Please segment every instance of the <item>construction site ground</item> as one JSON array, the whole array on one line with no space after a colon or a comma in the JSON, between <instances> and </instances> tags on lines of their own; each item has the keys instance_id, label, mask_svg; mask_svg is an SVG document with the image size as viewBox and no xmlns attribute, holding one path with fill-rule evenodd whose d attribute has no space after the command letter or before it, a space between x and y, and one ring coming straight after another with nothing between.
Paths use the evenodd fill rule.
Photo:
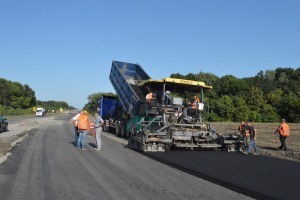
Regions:
<instances>
[{"instance_id":1,"label":"construction site ground","mask_svg":"<svg viewBox=\"0 0 300 200\"><path fill-rule=\"evenodd\" d=\"M291 131L291 136L286 139L286 143L288 151L277 150L280 145L279 137L278 133L274 134L275 131L281 123L252 123L256 129L257 133L257 137L256 142L260 150L260 154L266 156L289 160L296 161L300 162L300 123L287 123L290 127ZM228 133L237 133L237 128L238 130L239 123L229 122L210 122L211 126L215 129L221 134Z\"/></svg>"}]
</instances>

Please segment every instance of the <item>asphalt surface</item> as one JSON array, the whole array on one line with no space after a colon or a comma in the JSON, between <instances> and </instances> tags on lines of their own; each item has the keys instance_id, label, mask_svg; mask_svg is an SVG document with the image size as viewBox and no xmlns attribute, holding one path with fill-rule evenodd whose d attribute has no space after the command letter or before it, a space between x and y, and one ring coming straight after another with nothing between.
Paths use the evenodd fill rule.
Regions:
<instances>
[{"instance_id":1,"label":"asphalt surface","mask_svg":"<svg viewBox=\"0 0 300 200\"><path fill-rule=\"evenodd\" d=\"M100 152L95 150L94 139L88 135L87 140L87 151L78 150L74 148L73 144L74 136L72 124L69 121L71 116L54 119L39 120L39 125L30 130L25 138L12 149L11 154L0 166L0 194L1 200L30 199L126 199L148 200L159 199L169 200L178 199L251 199L251 198L194 176L182 171L156 161L140 153L130 150L123 145L124 140L114 137L110 134L104 134L102 137L103 143L103 148ZM14 134L14 129L9 132ZM166 155L172 155L168 151ZM21 129L22 125L16 128Z\"/></svg>"},{"instance_id":2,"label":"asphalt surface","mask_svg":"<svg viewBox=\"0 0 300 200\"><path fill-rule=\"evenodd\" d=\"M182 170L194 175L231 189L258 199L273 199L300 200L300 195L299 189L300 183L300 163L263 156L246 155L239 153L230 153L222 151L169 151L171 152L157 153L147 153L146 155L152 158L168 165Z\"/></svg>"}]
</instances>

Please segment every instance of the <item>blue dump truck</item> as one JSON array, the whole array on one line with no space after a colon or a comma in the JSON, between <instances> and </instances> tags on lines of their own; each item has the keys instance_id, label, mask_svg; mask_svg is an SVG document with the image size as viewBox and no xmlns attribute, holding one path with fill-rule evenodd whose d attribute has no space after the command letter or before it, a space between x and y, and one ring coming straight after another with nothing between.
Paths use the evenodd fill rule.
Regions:
<instances>
[{"instance_id":1,"label":"blue dump truck","mask_svg":"<svg viewBox=\"0 0 300 200\"><path fill-rule=\"evenodd\" d=\"M128 147L142 151L162 152L166 150L179 148L190 149L217 149L221 148L230 151L241 150L243 143L242 138L238 135L221 135L214 130L206 120L202 117L202 113L205 112L204 92L213 88L207 85L203 82L182 79L166 78L159 80L153 80L143 69L139 64L127 63L128 62L113 61L112 64L109 78L116 92L118 97L113 99L107 99L103 98L100 102L100 112L105 119L105 130L114 128L117 135L128 139ZM187 112L190 108L184 95L189 92L200 97L201 101L193 112ZM153 95L151 101L146 101L146 96L149 92ZM106 101L111 103L107 103L107 110L104 105Z\"/></svg>"},{"instance_id":2,"label":"blue dump truck","mask_svg":"<svg viewBox=\"0 0 300 200\"><path fill-rule=\"evenodd\" d=\"M117 96L113 96L103 95L99 102L99 114L102 118L104 120L103 131L109 132L113 132L118 136L126 138L125 129L121 129L121 127L126 127L122 124L124 123L126 118L126 114L124 114L123 108Z\"/></svg>"},{"instance_id":3,"label":"blue dump truck","mask_svg":"<svg viewBox=\"0 0 300 200\"><path fill-rule=\"evenodd\" d=\"M115 129L115 125L117 117L117 110L118 98L113 96L109 96L103 95L99 102L99 114L105 122L103 128L104 131L110 131L113 129Z\"/></svg>"}]
</instances>

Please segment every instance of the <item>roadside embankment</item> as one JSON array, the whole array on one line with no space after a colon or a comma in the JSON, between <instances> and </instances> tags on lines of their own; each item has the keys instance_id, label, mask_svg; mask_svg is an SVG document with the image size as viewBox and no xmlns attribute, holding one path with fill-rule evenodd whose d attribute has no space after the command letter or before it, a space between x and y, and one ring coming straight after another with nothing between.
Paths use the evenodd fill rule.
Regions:
<instances>
[{"instance_id":1,"label":"roadside embankment","mask_svg":"<svg viewBox=\"0 0 300 200\"><path fill-rule=\"evenodd\" d=\"M0 133L0 164L5 161L10 154L9 151L19 142L21 142L26 135L31 129L36 128L39 126L39 122L35 120L34 121L30 121L19 123L13 124L9 124L9 131Z\"/></svg>"}]
</instances>

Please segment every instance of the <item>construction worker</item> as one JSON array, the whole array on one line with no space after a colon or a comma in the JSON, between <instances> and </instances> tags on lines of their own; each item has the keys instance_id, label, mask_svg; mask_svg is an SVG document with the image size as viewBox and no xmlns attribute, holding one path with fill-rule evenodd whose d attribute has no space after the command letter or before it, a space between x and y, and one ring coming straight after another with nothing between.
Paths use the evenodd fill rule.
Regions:
<instances>
[{"instance_id":1,"label":"construction worker","mask_svg":"<svg viewBox=\"0 0 300 200\"><path fill-rule=\"evenodd\" d=\"M239 127L238 126L238 131L242 137L243 139L244 144L244 148L246 148L248 146L247 135L248 131L247 133L247 127L244 121L241 121L241 123Z\"/></svg>"},{"instance_id":2,"label":"construction worker","mask_svg":"<svg viewBox=\"0 0 300 200\"><path fill-rule=\"evenodd\" d=\"M280 126L277 129L274 133L275 135L278 131L279 135L279 137L281 144L281 145L278 149L282 150L287 151L287 147L285 143L286 138L289 137L290 133L290 129L285 120L286 119L282 119L281 122Z\"/></svg>"},{"instance_id":3,"label":"construction worker","mask_svg":"<svg viewBox=\"0 0 300 200\"><path fill-rule=\"evenodd\" d=\"M191 111L193 110L197 110L198 105L200 102L199 98L196 96L194 96L193 100L188 104L190 105L187 110L187 111L190 116Z\"/></svg>"},{"instance_id":4,"label":"construction worker","mask_svg":"<svg viewBox=\"0 0 300 200\"><path fill-rule=\"evenodd\" d=\"M77 125L79 116L80 116L81 113L82 114L83 111L81 109L80 113L78 113L78 114L74 116L71 120L71 121L74 126L74 134L75 138L74 143L74 147L77 148L77 142L79 134Z\"/></svg>"},{"instance_id":5,"label":"construction worker","mask_svg":"<svg viewBox=\"0 0 300 200\"><path fill-rule=\"evenodd\" d=\"M146 108L145 112L146 116L148 114L154 114L154 115L158 113L158 101L156 99L156 93L152 93L150 90L149 92L146 96Z\"/></svg>"},{"instance_id":6,"label":"construction worker","mask_svg":"<svg viewBox=\"0 0 300 200\"><path fill-rule=\"evenodd\" d=\"M196 96L194 96L194 98L190 105L191 105L193 110L196 110L198 105L199 102L200 104L200 101L198 97Z\"/></svg>"},{"instance_id":7,"label":"construction worker","mask_svg":"<svg viewBox=\"0 0 300 200\"><path fill-rule=\"evenodd\" d=\"M250 142L248 147L246 151L244 152L243 153L247 155L248 154L249 154L253 146L255 152L254 155L259 155L259 151L256 145L255 139L256 141L256 135L257 133L255 127L250 123L252 122L247 122L247 130L249 131L250 137Z\"/></svg>"},{"instance_id":8,"label":"construction worker","mask_svg":"<svg viewBox=\"0 0 300 200\"><path fill-rule=\"evenodd\" d=\"M147 103L151 102L153 98L151 90L146 96L146 99Z\"/></svg>"}]
</instances>

